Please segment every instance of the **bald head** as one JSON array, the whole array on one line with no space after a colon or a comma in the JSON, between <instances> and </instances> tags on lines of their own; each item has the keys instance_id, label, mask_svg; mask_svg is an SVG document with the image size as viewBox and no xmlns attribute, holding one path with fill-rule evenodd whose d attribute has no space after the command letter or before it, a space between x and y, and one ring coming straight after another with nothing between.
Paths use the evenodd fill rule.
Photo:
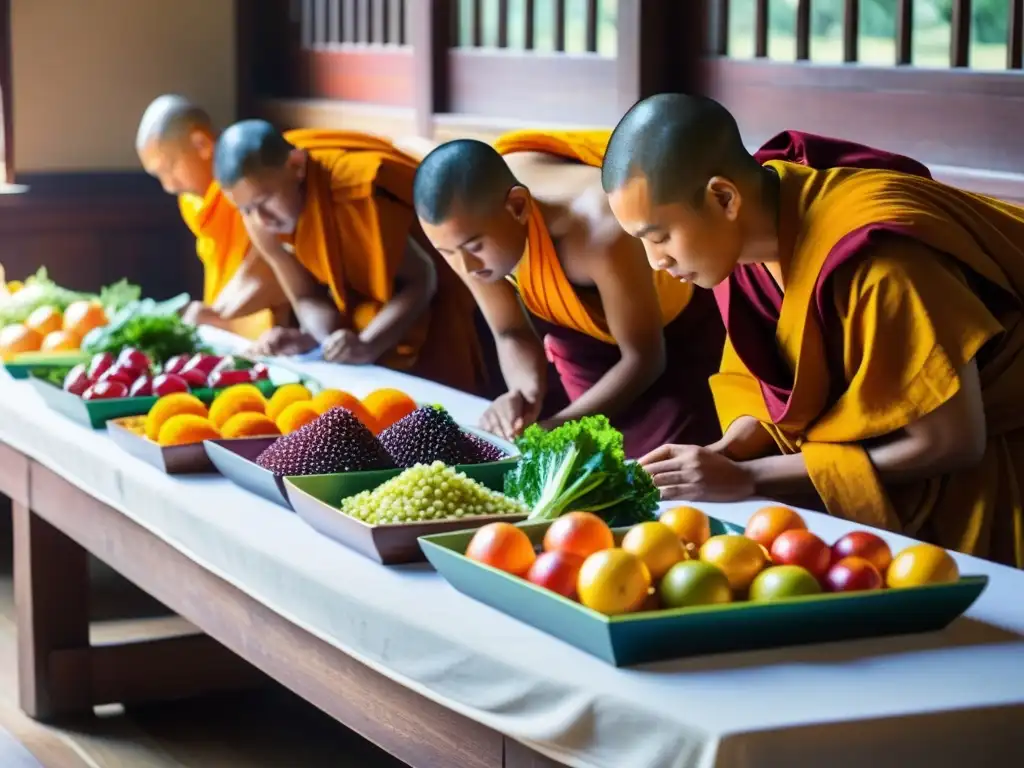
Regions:
<instances>
[{"instance_id":1,"label":"bald head","mask_svg":"<svg viewBox=\"0 0 1024 768\"><path fill-rule=\"evenodd\" d=\"M414 204L418 217L429 224L439 224L450 218L457 209L475 212L489 210L503 203L507 194L518 182L505 161L493 147L483 142L469 139L461 139L448 142L434 149L424 158L417 171L414 184Z\"/></svg>"},{"instance_id":2,"label":"bald head","mask_svg":"<svg viewBox=\"0 0 1024 768\"><path fill-rule=\"evenodd\" d=\"M154 100L144 112L137 131L136 148L140 153L148 146L154 143L162 144L171 141L179 141L185 138L193 131L200 130L209 135L213 132L212 122L207 112L183 96L172 94L165 94Z\"/></svg>"},{"instance_id":3,"label":"bald head","mask_svg":"<svg viewBox=\"0 0 1024 768\"><path fill-rule=\"evenodd\" d=\"M744 147L737 123L729 111L716 101L705 97L668 93L650 97L634 105L620 121L612 134L603 162L602 181L605 193L612 194L622 189L635 178L644 178L653 205L685 202L695 204L702 199L707 182L713 177L722 176L732 179L757 170L758 165Z\"/></svg>"},{"instance_id":4,"label":"bald head","mask_svg":"<svg viewBox=\"0 0 1024 768\"><path fill-rule=\"evenodd\" d=\"M214 155L214 176L221 186L227 188L234 186L243 180L257 175L264 171L283 168L288 162L295 147L289 143L277 129L267 121L254 119L238 122L226 129L217 142Z\"/></svg>"}]
</instances>

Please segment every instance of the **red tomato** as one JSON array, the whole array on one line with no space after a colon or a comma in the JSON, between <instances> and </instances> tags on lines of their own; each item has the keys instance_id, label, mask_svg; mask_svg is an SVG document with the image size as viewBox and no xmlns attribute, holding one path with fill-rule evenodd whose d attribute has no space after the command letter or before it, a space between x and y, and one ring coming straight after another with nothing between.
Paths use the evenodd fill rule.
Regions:
<instances>
[{"instance_id":1,"label":"red tomato","mask_svg":"<svg viewBox=\"0 0 1024 768\"><path fill-rule=\"evenodd\" d=\"M827 573L825 580L827 589L832 592L842 592L876 590L882 588L883 582L881 574L869 561L859 557L847 557L832 566Z\"/></svg>"},{"instance_id":2,"label":"red tomato","mask_svg":"<svg viewBox=\"0 0 1024 768\"><path fill-rule=\"evenodd\" d=\"M129 397L142 397L153 395L152 381L148 375L142 375L132 385L129 391Z\"/></svg>"},{"instance_id":3,"label":"red tomato","mask_svg":"<svg viewBox=\"0 0 1024 768\"><path fill-rule=\"evenodd\" d=\"M64 391L81 397L90 385L86 366L82 363L74 367L66 376L63 383Z\"/></svg>"},{"instance_id":4,"label":"red tomato","mask_svg":"<svg viewBox=\"0 0 1024 768\"><path fill-rule=\"evenodd\" d=\"M88 377L90 382L95 382L99 380L100 376L113 366L114 362L113 356L108 353L101 353L94 356L91 361L88 370Z\"/></svg>"},{"instance_id":5,"label":"red tomato","mask_svg":"<svg viewBox=\"0 0 1024 768\"><path fill-rule=\"evenodd\" d=\"M98 382L90 387L83 394L81 399L86 400L116 399L126 397L128 393L128 387L120 381L113 379L109 379Z\"/></svg>"},{"instance_id":6,"label":"red tomato","mask_svg":"<svg viewBox=\"0 0 1024 768\"><path fill-rule=\"evenodd\" d=\"M209 377L208 386L211 388L222 388L251 381L249 371L243 370L220 370L215 372Z\"/></svg>"},{"instance_id":7,"label":"red tomato","mask_svg":"<svg viewBox=\"0 0 1024 768\"><path fill-rule=\"evenodd\" d=\"M187 382L183 377L173 374L163 374L153 379L152 386L152 394L158 397L162 397L173 393L189 391L189 386Z\"/></svg>"},{"instance_id":8,"label":"red tomato","mask_svg":"<svg viewBox=\"0 0 1024 768\"><path fill-rule=\"evenodd\" d=\"M832 546L832 559L836 562L844 558L852 556L863 558L871 563L884 575L893 559L891 550L886 542L878 536L867 531L854 531L838 539Z\"/></svg>"},{"instance_id":9,"label":"red tomato","mask_svg":"<svg viewBox=\"0 0 1024 768\"><path fill-rule=\"evenodd\" d=\"M794 565L803 567L819 580L825 576L832 562L832 552L825 542L809 531L801 529L792 529L783 532L777 536L771 546L770 553L773 563L780 565Z\"/></svg>"},{"instance_id":10,"label":"red tomato","mask_svg":"<svg viewBox=\"0 0 1024 768\"><path fill-rule=\"evenodd\" d=\"M584 558L563 551L548 551L539 555L525 576L527 580L539 586L550 590L570 599L576 599L578 574L584 562Z\"/></svg>"}]
</instances>

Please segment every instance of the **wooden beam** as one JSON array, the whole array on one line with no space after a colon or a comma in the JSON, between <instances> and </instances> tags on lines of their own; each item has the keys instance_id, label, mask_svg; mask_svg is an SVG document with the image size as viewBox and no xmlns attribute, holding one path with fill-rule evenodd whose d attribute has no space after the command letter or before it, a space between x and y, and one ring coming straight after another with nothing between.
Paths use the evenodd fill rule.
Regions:
<instances>
[{"instance_id":1,"label":"wooden beam","mask_svg":"<svg viewBox=\"0 0 1024 768\"><path fill-rule=\"evenodd\" d=\"M13 87L11 9L10 0L0 0L0 160L2 164L0 171L0 183L11 185L14 181L13 99L12 94Z\"/></svg>"},{"instance_id":2,"label":"wooden beam","mask_svg":"<svg viewBox=\"0 0 1024 768\"><path fill-rule=\"evenodd\" d=\"M454 0L435 0L431 2L413 2L409 11L410 15L414 65L416 125L418 135L428 138L432 137L434 114L448 111L449 101L449 52L455 43L452 19L454 15Z\"/></svg>"}]
</instances>

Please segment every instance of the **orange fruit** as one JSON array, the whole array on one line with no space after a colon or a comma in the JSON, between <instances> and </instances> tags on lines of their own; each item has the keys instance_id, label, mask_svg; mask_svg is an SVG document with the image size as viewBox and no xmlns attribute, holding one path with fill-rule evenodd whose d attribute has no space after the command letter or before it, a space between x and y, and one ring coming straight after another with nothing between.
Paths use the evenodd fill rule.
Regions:
<instances>
[{"instance_id":1,"label":"orange fruit","mask_svg":"<svg viewBox=\"0 0 1024 768\"><path fill-rule=\"evenodd\" d=\"M63 315L57 308L50 306L39 306L28 317L25 322L25 326L35 331L44 337L63 328Z\"/></svg>"},{"instance_id":2,"label":"orange fruit","mask_svg":"<svg viewBox=\"0 0 1024 768\"><path fill-rule=\"evenodd\" d=\"M605 521L593 513L576 511L567 513L555 520L546 531L543 542L544 551L559 551L576 555L584 559L597 552L615 547L614 538L611 530Z\"/></svg>"},{"instance_id":3,"label":"orange fruit","mask_svg":"<svg viewBox=\"0 0 1024 768\"><path fill-rule=\"evenodd\" d=\"M0 359L6 360L22 353L39 351L43 338L39 333L20 324L11 324L0 329Z\"/></svg>"},{"instance_id":4,"label":"orange fruit","mask_svg":"<svg viewBox=\"0 0 1024 768\"><path fill-rule=\"evenodd\" d=\"M806 524L802 517L793 509L783 506L771 506L760 509L749 518L744 534L747 537L763 545L769 551L776 537L785 531L796 529L807 529Z\"/></svg>"},{"instance_id":5,"label":"orange fruit","mask_svg":"<svg viewBox=\"0 0 1024 768\"><path fill-rule=\"evenodd\" d=\"M56 330L46 335L40 347L41 351L75 351L80 348L81 340L73 332L61 330Z\"/></svg>"},{"instance_id":6,"label":"orange fruit","mask_svg":"<svg viewBox=\"0 0 1024 768\"><path fill-rule=\"evenodd\" d=\"M919 586L930 584L952 583L959 580L959 571L957 563L946 549L930 544L922 543L910 546L898 553L891 563L886 573L886 585L891 588Z\"/></svg>"},{"instance_id":7,"label":"orange fruit","mask_svg":"<svg viewBox=\"0 0 1024 768\"><path fill-rule=\"evenodd\" d=\"M207 418L194 414L179 414L168 419L160 428L157 441L162 447L193 444L209 439L217 439L221 436L218 431Z\"/></svg>"},{"instance_id":8,"label":"orange fruit","mask_svg":"<svg viewBox=\"0 0 1024 768\"><path fill-rule=\"evenodd\" d=\"M193 395L188 393L173 393L160 398L152 407L147 415L145 433L148 439L156 441L164 424L172 417L186 414L200 416L204 418L208 417L208 411L205 405Z\"/></svg>"},{"instance_id":9,"label":"orange fruit","mask_svg":"<svg viewBox=\"0 0 1024 768\"><path fill-rule=\"evenodd\" d=\"M352 312L351 317L352 328L358 333L361 333L375 318L379 312L382 305L373 301L366 301L357 305Z\"/></svg>"},{"instance_id":10,"label":"orange fruit","mask_svg":"<svg viewBox=\"0 0 1024 768\"><path fill-rule=\"evenodd\" d=\"M263 415L266 409L266 400L256 387L246 384L231 386L223 391L214 401L209 410L209 416L210 420L216 428L221 429L233 416L245 412L253 412Z\"/></svg>"},{"instance_id":11,"label":"orange fruit","mask_svg":"<svg viewBox=\"0 0 1024 768\"><path fill-rule=\"evenodd\" d=\"M648 521L633 526L626 534L621 543L622 549L638 556L647 567L653 580L658 581L675 564L687 558L687 553L681 540L669 526L655 521Z\"/></svg>"},{"instance_id":12,"label":"orange fruit","mask_svg":"<svg viewBox=\"0 0 1024 768\"><path fill-rule=\"evenodd\" d=\"M488 524L477 530L466 549L465 556L475 561L521 577L526 575L536 560L536 554L531 541L524 531L510 523L498 522Z\"/></svg>"},{"instance_id":13,"label":"orange fruit","mask_svg":"<svg viewBox=\"0 0 1024 768\"><path fill-rule=\"evenodd\" d=\"M383 388L373 392L363 399L363 403L375 419L381 431L385 429L410 414L417 409L418 405L410 396L400 390L389 388Z\"/></svg>"},{"instance_id":14,"label":"orange fruit","mask_svg":"<svg viewBox=\"0 0 1024 768\"><path fill-rule=\"evenodd\" d=\"M221 436L226 439L233 439L253 437L275 436L281 434L276 424L262 413L249 411L244 411L231 416L221 428Z\"/></svg>"},{"instance_id":15,"label":"orange fruit","mask_svg":"<svg viewBox=\"0 0 1024 768\"><path fill-rule=\"evenodd\" d=\"M321 415L332 409L340 407L350 411L365 426L373 432L378 432L376 419L359 399L347 392L335 389L325 389L312 398L312 407Z\"/></svg>"},{"instance_id":16,"label":"orange fruit","mask_svg":"<svg viewBox=\"0 0 1024 768\"><path fill-rule=\"evenodd\" d=\"M651 575L641 558L620 548L612 548L595 553L586 559L578 575L577 588L580 603L605 615L615 615L632 612L641 608L647 601L651 586Z\"/></svg>"},{"instance_id":17,"label":"orange fruit","mask_svg":"<svg viewBox=\"0 0 1024 768\"><path fill-rule=\"evenodd\" d=\"M303 385L295 383L281 385L273 394L266 405L266 415L276 422L278 418L286 407L296 402L307 401L311 400L312 396L308 389Z\"/></svg>"},{"instance_id":18,"label":"orange fruit","mask_svg":"<svg viewBox=\"0 0 1024 768\"><path fill-rule=\"evenodd\" d=\"M298 401L286 407L274 422L282 434L288 434L297 430L317 419L320 415L309 401Z\"/></svg>"},{"instance_id":19,"label":"orange fruit","mask_svg":"<svg viewBox=\"0 0 1024 768\"><path fill-rule=\"evenodd\" d=\"M684 542L699 547L703 545L711 535L709 519L703 512L693 507L683 506L667 510L660 515L659 521L673 530L678 538Z\"/></svg>"},{"instance_id":20,"label":"orange fruit","mask_svg":"<svg viewBox=\"0 0 1024 768\"><path fill-rule=\"evenodd\" d=\"M731 588L736 592L745 592L753 580L770 562L764 547L746 536L727 534L711 537L700 549L699 556L701 560L717 566L726 574Z\"/></svg>"},{"instance_id":21,"label":"orange fruit","mask_svg":"<svg viewBox=\"0 0 1024 768\"><path fill-rule=\"evenodd\" d=\"M108 319L103 306L97 301L82 300L74 302L67 307L63 315L63 329L75 333L78 337L83 339L93 329L107 325Z\"/></svg>"}]
</instances>

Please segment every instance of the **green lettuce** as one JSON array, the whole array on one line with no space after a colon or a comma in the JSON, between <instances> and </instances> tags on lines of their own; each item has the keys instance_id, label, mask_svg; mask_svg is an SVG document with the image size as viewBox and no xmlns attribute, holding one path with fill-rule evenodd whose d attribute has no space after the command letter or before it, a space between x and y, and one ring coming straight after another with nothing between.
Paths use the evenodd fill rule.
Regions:
<instances>
[{"instance_id":1,"label":"green lettuce","mask_svg":"<svg viewBox=\"0 0 1024 768\"><path fill-rule=\"evenodd\" d=\"M521 455L516 467L505 476L504 493L532 509L529 519L533 521L552 520L570 511L581 510L597 514L613 526L624 526L654 518L660 495L648 473L637 464L626 460L621 433L612 428L606 417L595 414L548 431L536 425L530 426L516 442Z\"/></svg>"}]
</instances>

